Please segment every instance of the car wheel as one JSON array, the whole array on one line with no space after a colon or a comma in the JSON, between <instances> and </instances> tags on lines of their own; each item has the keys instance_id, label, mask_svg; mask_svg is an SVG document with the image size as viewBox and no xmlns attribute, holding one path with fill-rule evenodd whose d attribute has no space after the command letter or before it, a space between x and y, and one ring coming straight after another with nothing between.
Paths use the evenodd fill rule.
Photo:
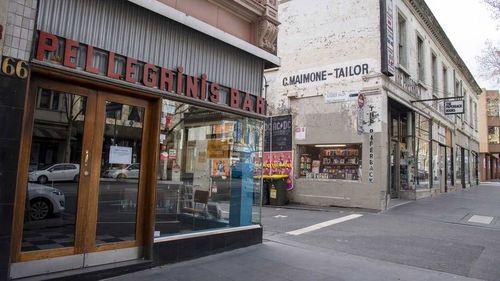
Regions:
<instances>
[{"instance_id":1,"label":"car wheel","mask_svg":"<svg viewBox=\"0 0 500 281\"><path fill-rule=\"evenodd\" d=\"M79 174L75 175L75 176L73 180L75 182L79 182Z\"/></svg>"},{"instance_id":2,"label":"car wheel","mask_svg":"<svg viewBox=\"0 0 500 281\"><path fill-rule=\"evenodd\" d=\"M117 174L117 179L125 179L126 177L126 175L124 174L119 174L118 176Z\"/></svg>"},{"instance_id":3,"label":"car wheel","mask_svg":"<svg viewBox=\"0 0 500 281\"><path fill-rule=\"evenodd\" d=\"M42 198L37 198L32 200L31 199L30 206L29 215L32 220L41 220L45 219L51 215L52 211L52 206L50 202L46 199Z\"/></svg>"},{"instance_id":4,"label":"car wheel","mask_svg":"<svg viewBox=\"0 0 500 281\"><path fill-rule=\"evenodd\" d=\"M43 175L39 177L38 178L37 180L39 182L37 183L44 184L48 182L48 180L47 176L43 176Z\"/></svg>"}]
</instances>

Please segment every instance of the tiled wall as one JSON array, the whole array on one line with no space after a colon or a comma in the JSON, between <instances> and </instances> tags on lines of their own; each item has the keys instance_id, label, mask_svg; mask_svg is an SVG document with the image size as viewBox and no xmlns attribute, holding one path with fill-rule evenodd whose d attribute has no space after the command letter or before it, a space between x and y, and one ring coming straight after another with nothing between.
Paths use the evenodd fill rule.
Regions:
<instances>
[{"instance_id":1,"label":"tiled wall","mask_svg":"<svg viewBox=\"0 0 500 281\"><path fill-rule=\"evenodd\" d=\"M8 6L7 23L5 29L5 37L3 49L3 55L24 60L29 60L30 53L32 44L34 27L36 15L37 0L10 0Z\"/></svg>"}]
</instances>

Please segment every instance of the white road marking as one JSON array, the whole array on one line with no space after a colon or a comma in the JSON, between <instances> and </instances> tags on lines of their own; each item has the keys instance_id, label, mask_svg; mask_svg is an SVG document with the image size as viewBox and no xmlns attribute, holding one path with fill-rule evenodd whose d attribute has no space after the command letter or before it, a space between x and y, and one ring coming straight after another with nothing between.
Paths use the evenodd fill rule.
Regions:
<instances>
[{"instance_id":1,"label":"white road marking","mask_svg":"<svg viewBox=\"0 0 500 281\"><path fill-rule=\"evenodd\" d=\"M289 216L283 215L278 215L274 216L274 218L286 218Z\"/></svg>"},{"instance_id":2,"label":"white road marking","mask_svg":"<svg viewBox=\"0 0 500 281\"><path fill-rule=\"evenodd\" d=\"M358 218L364 216L360 214L352 214L350 215L331 220L320 223L307 227L292 231L288 232L287 233L287 234L292 235L300 235L309 232L333 225L347 221Z\"/></svg>"},{"instance_id":3,"label":"white road marking","mask_svg":"<svg viewBox=\"0 0 500 281\"><path fill-rule=\"evenodd\" d=\"M487 224L491 224L494 218L490 216L473 215L468 221L469 222L476 223Z\"/></svg>"}]
</instances>

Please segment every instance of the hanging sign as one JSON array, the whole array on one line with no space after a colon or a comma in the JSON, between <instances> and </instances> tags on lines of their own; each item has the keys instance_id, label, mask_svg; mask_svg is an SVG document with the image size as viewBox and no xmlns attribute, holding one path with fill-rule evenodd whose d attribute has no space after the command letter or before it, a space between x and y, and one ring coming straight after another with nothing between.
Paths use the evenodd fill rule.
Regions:
<instances>
[{"instance_id":1,"label":"hanging sign","mask_svg":"<svg viewBox=\"0 0 500 281\"><path fill-rule=\"evenodd\" d=\"M464 100L454 100L452 101L445 101L444 104L445 115L460 114L464 114Z\"/></svg>"},{"instance_id":2,"label":"hanging sign","mask_svg":"<svg viewBox=\"0 0 500 281\"><path fill-rule=\"evenodd\" d=\"M110 147L109 156L109 164L131 164L132 162L132 147L116 146L112 146Z\"/></svg>"}]
</instances>

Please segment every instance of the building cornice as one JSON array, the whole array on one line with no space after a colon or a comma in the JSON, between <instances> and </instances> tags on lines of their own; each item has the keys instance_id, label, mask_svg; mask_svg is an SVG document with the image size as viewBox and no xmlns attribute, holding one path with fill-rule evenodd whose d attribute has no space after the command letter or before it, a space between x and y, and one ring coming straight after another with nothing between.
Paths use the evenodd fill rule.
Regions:
<instances>
[{"instance_id":1,"label":"building cornice","mask_svg":"<svg viewBox=\"0 0 500 281\"><path fill-rule=\"evenodd\" d=\"M260 17L262 20L258 21L258 33L257 44L251 44L214 26L184 13L174 8L154 0L127 0L130 2L170 19L180 23L193 29L219 40L249 53L262 59L266 62L266 68L280 66L281 62L280 58L275 55L276 49L277 26L268 18L264 16Z\"/></svg>"},{"instance_id":2,"label":"building cornice","mask_svg":"<svg viewBox=\"0 0 500 281\"><path fill-rule=\"evenodd\" d=\"M482 91L480 87L468 68L465 63L459 55L448 37L424 0L404 0L417 12L419 16L430 30L434 38L448 54L456 65L460 72L462 72L466 79L472 86L474 90L478 95L482 93Z\"/></svg>"}]
</instances>

